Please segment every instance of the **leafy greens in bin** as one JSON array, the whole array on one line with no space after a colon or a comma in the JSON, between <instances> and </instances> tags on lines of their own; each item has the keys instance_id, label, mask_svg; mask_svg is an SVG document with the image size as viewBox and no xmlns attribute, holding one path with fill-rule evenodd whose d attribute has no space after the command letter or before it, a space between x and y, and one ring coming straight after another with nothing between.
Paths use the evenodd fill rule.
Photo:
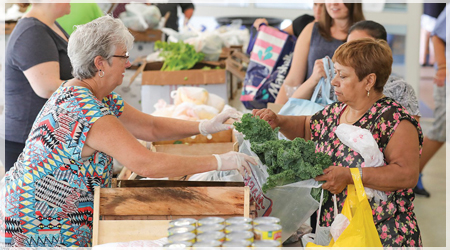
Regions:
<instances>
[{"instance_id":1,"label":"leafy greens in bin","mask_svg":"<svg viewBox=\"0 0 450 250\"><path fill-rule=\"evenodd\" d=\"M332 163L331 158L326 154L319 152L315 153L315 144L311 141L306 141L302 138L296 138L291 141L278 139L278 133L279 127L273 130L267 122L258 117L254 117L250 114L244 114L240 122L234 122L235 129L244 134L246 139L250 141L252 151L257 154L262 163L266 165L269 176L266 183L262 187L263 193L275 187L313 178L319 175L323 174L323 169L328 168ZM321 188L313 188L311 194L316 200L320 201ZM328 192L324 192L324 201L328 196Z\"/></svg>"},{"instance_id":2,"label":"leafy greens in bin","mask_svg":"<svg viewBox=\"0 0 450 250\"><path fill-rule=\"evenodd\" d=\"M160 41L155 41L155 49L161 49L160 57L164 58L164 63L160 71L175 71L180 70L191 69L196 63L204 59L204 54L200 52L198 54L193 46L182 41L174 42L169 43Z\"/></svg>"}]
</instances>

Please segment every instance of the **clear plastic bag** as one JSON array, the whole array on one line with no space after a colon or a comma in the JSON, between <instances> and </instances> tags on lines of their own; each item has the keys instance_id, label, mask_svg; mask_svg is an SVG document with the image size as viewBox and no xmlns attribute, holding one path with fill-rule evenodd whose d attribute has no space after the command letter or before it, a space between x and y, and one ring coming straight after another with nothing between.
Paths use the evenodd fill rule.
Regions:
<instances>
[{"instance_id":1,"label":"clear plastic bag","mask_svg":"<svg viewBox=\"0 0 450 250\"><path fill-rule=\"evenodd\" d=\"M251 176L248 175L244 176L245 185L250 187L251 198L255 201L256 213L258 217L267 216L272 216L280 218L282 227L282 243L286 240L299 229L302 224L318 209L319 203L310 194L312 188L316 188L322 185L313 179L298 182L273 188L264 193L262 191L262 186L268 178L267 167L260 162L257 166L252 165L252 171ZM257 155L251 151L249 141L244 140L239 148L239 152L258 158Z\"/></svg>"},{"instance_id":2,"label":"clear plastic bag","mask_svg":"<svg viewBox=\"0 0 450 250\"><path fill-rule=\"evenodd\" d=\"M189 181L235 181L240 182L238 181L243 181L243 177L241 175L237 170L223 171L219 171L213 170L215 171L211 171L192 175L189 179Z\"/></svg>"},{"instance_id":3,"label":"clear plastic bag","mask_svg":"<svg viewBox=\"0 0 450 250\"><path fill-rule=\"evenodd\" d=\"M125 5L126 12L120 13L119 17L124 23L125 26L134 30L139 31L144 31L148 29L153 29L158 27L161 19L161 14L157 6L152 5L148 5L140 3L133 3Z\"/></svg>"}]
</instances>

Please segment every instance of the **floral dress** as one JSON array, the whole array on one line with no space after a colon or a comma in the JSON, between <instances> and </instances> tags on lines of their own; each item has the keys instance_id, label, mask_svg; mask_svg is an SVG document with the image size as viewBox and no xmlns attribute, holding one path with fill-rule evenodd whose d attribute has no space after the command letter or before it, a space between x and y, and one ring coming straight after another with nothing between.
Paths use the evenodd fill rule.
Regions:
<instances>
[{"instance_id":1,"label":"floral dress","mask_svg":"<svg viewBox=\"0 0 450 250\"><path fill-rule=\"evenodd\" d=\"M7 172L2 182L0 216L0 244L4 247L91 247L93 219L93 191L95 186L108 187L112 176L112 158L101 152L97 152L87 158L82 158L81 154L88 133L93 124L100 118L106 115L120 116L125 106L121 97L113 92L100 101L87 88L75 86L64 87L64 82L60 87L48 100L34 122L23 152L11 170Z\"/></svg>"},{"instance_id":2,"label":"floral dress","mask_svg":"<svg viewBox=\"0 0 450 250\"><path fill-rule=\"evenodd\" d=\"M388 200L377 203L373 199L369 201L373 211L373 218L383 246L386 247L396 247L403 246L407 247L422 246L422 242L415 214L413 211L414 207L413 202L415 197L412 189L406 189L393 192L385 192ZM311 123L312 140L316 142L316 152L323 152L331 156L334 165L353 168L358 167L364 167L364 160L360 154L343 144L335 134L336 129L339 124L340 115L346 107L345 103L337 102L326 107L326 108L312 116ZM423 136L420 126L416 120L409 115L405 108L390 98L386 97L379 100L356 122L352 125L368 129L372 134L377 143L380 151L383 152L401 120L409 120L417 129L419 136L420 152L422 146ZM320 225L326 227L330 226L334 219L333 204L332 199L328 199L322 206ZM346 189L337 196L338 209L340 213L345 200L347 191Z\"/></svg>"}]
</instances>

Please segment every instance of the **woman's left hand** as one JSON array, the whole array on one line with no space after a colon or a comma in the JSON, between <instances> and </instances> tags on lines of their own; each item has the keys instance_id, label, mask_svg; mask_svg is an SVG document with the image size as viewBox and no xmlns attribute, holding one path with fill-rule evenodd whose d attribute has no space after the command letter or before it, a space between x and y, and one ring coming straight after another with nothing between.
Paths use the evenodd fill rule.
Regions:
<instances>
[{"instance_id":1,"label":"woman's left hand","mask_svg":"<svg viewBox=\"0 0 450 250\"><path fill-rule=\"evenodd\" d=\"M316 181L325 181L325 182L322 186L322 188L329 191L334 194L338 194L342 192L347 186L347 185L352 183L352 179L351 174L349 169L341 166L331 166L323 170L324 174L320 175L315 178Z\"/></svg>"}]
</instances>

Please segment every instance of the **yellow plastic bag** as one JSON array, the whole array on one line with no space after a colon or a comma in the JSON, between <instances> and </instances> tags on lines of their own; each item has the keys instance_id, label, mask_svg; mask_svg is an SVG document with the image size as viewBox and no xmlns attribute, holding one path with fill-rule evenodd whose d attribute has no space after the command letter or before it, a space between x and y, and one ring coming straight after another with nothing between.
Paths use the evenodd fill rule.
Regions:
<instances>
[{"instance_id":1,"label":"yellow plastic bag","mask_svg":"<svg viewBox=\"0 0 450 250\"><path fill-rule=\"evenodd\" d=\"M356 168L350 168L350 169L354 183L354 185L348 185L347 190L348 194L343 207L342 213L349 219L350 223L346 229L342 233L336 241L332 239L327 247L382 247L381 241L373 220L372 211L364 190L358 169ZM305 247L325 247L310 242Z\"/></svg>"}]
</instances>

